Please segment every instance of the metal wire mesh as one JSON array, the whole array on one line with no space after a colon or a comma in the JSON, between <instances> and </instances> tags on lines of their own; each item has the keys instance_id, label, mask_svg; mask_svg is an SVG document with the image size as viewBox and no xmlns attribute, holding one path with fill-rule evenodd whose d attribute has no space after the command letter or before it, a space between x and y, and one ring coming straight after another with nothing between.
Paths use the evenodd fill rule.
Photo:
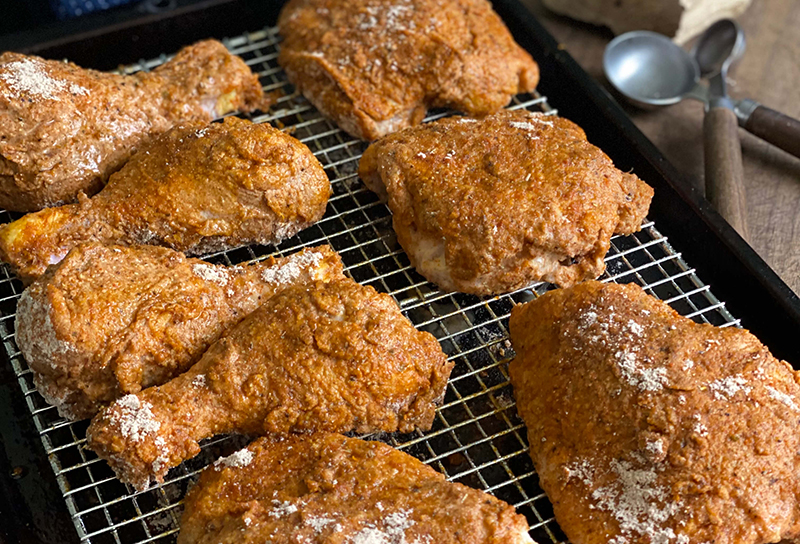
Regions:
<instances>
[{"instance_id":1,"label":"metal wire mesh","mask_svg":"<svg viewBox=\"0 0 800 544\"><path fill-rule=\"evenodd\" d=\"M266 91L286 90L270 113L253 119L283 126L312 149L331 179L334 192L322 221L276 247L253 246L207 255L209 261L231 265L263 259L269 255L288 255L303 247L328 243L342 256L348 274L359 282L391 294L415 326L436 335L455 367L431 432L373 436L419 458L453 480L489 492L514 505L529 520L532 538L541 543L566 540L553 517L552 507L540 488L529 456L523 423L516 412L506 367L513 355L508 338L508 315L513 304L535 298L550 287L543 283L502 297L480 297L439 291L416 273L393 235L389 210L357 179L357 162L366 145L349 137L292 90L276 62L279 40L274 27L225 41L227 46L257 72ZM31 374L14 341L14 315L22 285L4 266L0 271L0 339L15 372L81 541L96 543L173 542L179 530L181 499L198 472L222 454L228 454L248 442L243 436L218 437L204 443L201 455L172 470L166 482L139 494L117 480L107 465L84 447L87 422L68 423L35 391ZM684 315L719 326L739 324L650 222L636 235L613 238L603 281L634 282ZM511 106L553 113L544 96L518 96ZM148 70L168 59L164 56L129 67L124 71ZM11 215L3 211L0 220L9 220ZM439 111L430 118L447 114Z\"/></svg>"}]
</instances>

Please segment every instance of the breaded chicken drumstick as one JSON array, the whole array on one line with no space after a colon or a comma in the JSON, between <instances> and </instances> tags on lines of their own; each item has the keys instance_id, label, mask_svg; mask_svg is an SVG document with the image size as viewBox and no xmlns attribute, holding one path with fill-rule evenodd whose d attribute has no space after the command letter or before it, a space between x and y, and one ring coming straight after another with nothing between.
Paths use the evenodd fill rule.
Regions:
<instances>
[{"instance_id":1,"label":"breaded chicken drumstick","mask_svg":"<svg viewBox=\"0 0 800 544\"><path fill-rule=\"evenodd\" d=\"M283 288L304 283L343 279L341 258L328 246L307 249L285 258L271 259L249 266L222 266L188 258L173 250L151 246L108 246L97 243L81 244L23 292L17 307L15 326L17 343L33 374L34 383L41 394L68 419L86 419L117 398L165 382L189 369L218 337Z\"/></svg>"},{"instance_id":2,"label":"breaded chicken drumstick","mask_svg":"<svg viewBox=\"0 0 800 544\"><path fill-rule=\"evenodd\" d=\"M106 459L122 480L142 489L152 480L161 482L168 470L200 452L198 441L216 434L234 432L253 434L319 431L338 432L410 431L432 427L436 403L442 399L453 363L448 362L434 336L415 330L391 297L347 279L325 283L318 282L284 289L216 341L190 370L163 385L122 397L95 417L87 432L88 445L102 458Z\"/></svg>"},{"instance_id":3,"label":"breaded chicken drumstick","mask_svg":"<svg viewBox=\"0 0 800 544\"><path fill-rule=\"evenodd\" d=\"M143 146L120 171L112 175L107 186L91 199L83 198L77 203L39 211L0 228L0 258L11 265L22 280L28 282L43 274L47 266L59 262L77 243L93 241L106 243L162 245L191 254L200 254L253 243L265 244L276 243L311 225L323 216L331 190L330 183L321 165L307 147L294 138L266 124L256 124L230 116L222 123L181 125Z\"/></svg>"},{"instance_id":4,"label":"breaded chicken drumstick","mask_svg":"<svg viewBox=\"0 0 800 544\"><path fill-rule=\"evenodd\" d=\"M111 174L120 168L136 148L180 122L208 122L234 110L245 111L267 107L258 78L240 58L233 55L219 41L207 40L182 49L175 57L152 71L126 75L100 72L81 68L72 63L55 61L9 52L0 55L0 207L17 211L30 211L74 201L80 192L92 195L101 188Z\"/></svg>"}]
</instances>

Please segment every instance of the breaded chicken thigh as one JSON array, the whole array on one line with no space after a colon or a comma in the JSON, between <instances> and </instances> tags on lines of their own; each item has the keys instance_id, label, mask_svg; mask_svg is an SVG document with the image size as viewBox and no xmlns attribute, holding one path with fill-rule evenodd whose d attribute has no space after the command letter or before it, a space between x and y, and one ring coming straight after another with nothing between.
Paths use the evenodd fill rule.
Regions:
<instances>
[{"instance_id":1,"label":"breaded chicken thigh","mask_svg":"<svg viewBox=\"0 0 800 544\"><path fill-rule=\"evenodd\" d=\"M525 517L515 513L513 507L481 491L446 481L442 475L413 457L380 442L369 442L336 434L316 433L311 435L259 439L246 448L218 461L202 473L199 481L187 495L178 544L244 544L269 542L273 544L307 543L402 544L533 544Z\"/></svg>"},{"instance_id":2,"label":"breaded chicken thigh","mask_svg":"<svg viewBox=\"0 0 800 544\"><path fill-rule=\"evenodd\" d=\"M734 327L718 328L688 320L635 285L604 284L593 281L554 291L511 311L510 334L517 356L508 367L519 412L527 426L531 453L542 487L552 502L557 521L573 544L627 543L632 544L680 544L713 542L719 544L762 544L800 536L800 375L785 362L777 360L751 333Z\"/></svg>"},{"instance_id":3,"label":"breaded chicken thigh","mask_svg":"<svg viewBox=\"0 0 800 544\"><path fill-rule=\"evenodd\" d=\"M28 282L43 274L47 266L58 262L77 244L90 241L109 243L162 245L191 254L200 254L253 243L267 244L279 242L318 221L324 213L331 190L330 183L320 163L303 143L266 124L256 124L230 116L224 122L205 125L198 123L178 126L142 147L119 172L112 175L107 186L91 199L83 198L77 203L40 211L0 227L0 259L11 264L20 279Z\"/></svg>"},{"instance_id":4,"label":"breaded chicken thigh","mask_svg":"<svg viewBox=\"0 0 800 544\"><path fill-rule=\"evenodd\" d=\"M345 131L360 139L371 140L421 122L430 107L448 107L473 115L483 115L495 112L507 104L514 94L534 91L539 79L539 69L528 53L518 46L487 0L291 0L283 9L278 22L283 41L278 61L291 81L322 113L331 118Z\"/></svg>"},{"instance_id":5,"label":"breaded chicken thigh","mask_svg":"<svg viewBox=\"0 0 800 544\"><path fill-rule=\"evenodd\" d=\"M266 106L258 79L241 59L233 55L219 41L207 40L182 49L175 57L150 72L122 75L83 69L71 63L50 60L9 52L0 55L0 207L17 211L30 211L74 201L80 192L92 194L100 189L111 174L120 168L134 151L147 140L164 132L179 122L208 122L234 110L247 111Z\"/></svg>"},{"instance_id":6,"label":"breaded chicken thigh","mask_svg":"<svg viewBox=\"0 0 800 544\"><path fill-rule=\"evenodd\" d=\"M179 252L153 246L112 246L90 243L80 245L23 292L17 307L15 327L17 344L33 373L34 382L40 393L68 419L86 419L117 398L165 382L190 368L220 335L258 307L268 298L289 285L344 279L341 260L329 246L307 249L285 258L271 259L253 265L228 267L186 258Z\"/></svg>"},{"instance_id":7,"label":"breaded chicken thigh","mask_svg":"<svg viewBox=\"0 0 800 544\"><path fill-rule=\"evenodd\" d=\"M634 175L619 171L602 151L588 142L582 128L563 118L521 111L503 111L479 120L455 117L400 131L375 142L366 150L359 165L359 177L390 206L397 239L420 274L443 289L475 294L500 294L528 286L539 280L566 286L600 275L604 269L604 259L613 234L629 234L640 229L654 191Z\"/></svg>"},{"instance_id":8,"label":"breaded chicken thigh","mask_svg":"<svg viewBox=\"0 0 800 544\"><path fill-rule=\"evenodd\" d=\"M410 431L432 427L436 403L442 399L453 363L448 361L433 335L415 330L391 297L349 280L322 282L285 288L216 341L190 370L163 385L122 397L95 417L87 432L88 445L102 458L107 460L120 479L142 490L152 480L161 482L169 469L200 453L199 440L222 433L260 434L319 431L338 432Z\"/></svg>"}]
</instances>

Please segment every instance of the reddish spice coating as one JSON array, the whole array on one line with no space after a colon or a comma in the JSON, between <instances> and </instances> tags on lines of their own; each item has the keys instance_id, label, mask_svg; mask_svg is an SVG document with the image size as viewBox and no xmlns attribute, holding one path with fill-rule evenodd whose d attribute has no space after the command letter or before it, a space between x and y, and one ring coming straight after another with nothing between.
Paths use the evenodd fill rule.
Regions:
<instances>
[{"instance_id":1,"label":"reddish spice coating","mask_svg":"<svg viewBox=\"0 0 800 544\"><path fill-rule=\"evenodd\" d=\"M307 249L285 258L270 258L254 265L229 267L186 258L179 252L153 246L110 246L90 242L73 249L59 265L55 266L24 291L17 307L15 327L17 344L31 369L37 389L65 418L76 419L91 417L101 408L121 396L163 383L189 369L223 332L237 323L271 296L290 285L343 278L341 258L328 246Z\"/></svg>"},{"instance_id":2,"label":"reddish spice coating","mask_svg":"<svg viewBox=\"0 0 800 544\"><path fill-rule=\"evenodd\" d=\"M443 288L476 294L497 294L523 288L539 280L566 286L602 274L605 257L613 234L629 234L640 229L654 191L634 175L619 171L602 151L589 143L581 128L564 118L519 110L502 112L480 119L454 117L403 130L373 143L364 154L359 165L359 177L391 207L396 237L421 275Z\"/></svg>"},{"instance_id":3,"label":"reddish spice coating","mask_svg":"<svg viewBox=\"0 0 800 544\"><path fill-rule=\"evenodd\" d=\"M230 116L223 123L179 125L144 145L121 170L112 175L107 186L91 199L81 198L78 203L42 210L0 227L0 259L11 264L22 281L29 282L44 273L47 266L58 262L77 244L89 241L109 243L162 245L191 254L201 254L253 243L267 244L279 242L316 222L323 216L331 190L330 183L320 163L304 144L267 124L257 124Z\"/></svg>"},{"instance_id":4,"label":"reddish spice coating","mask_svg":"<svg viewBox=\"0 0 800 544\"><path fill-rule=\"evenodd\" d=\"M517 356L508 367L519 411L526 423L531 453L542 487L552 502L557 521L574 544L605 544L609 542L680 544L711 542L722 544L758 544L796 538L800 533L800 438L796 429L800 420L800 376L785 362L777 360L751 333L734 327L718 328L679 316L676 312L635 285L615 285L589 281L570 288L552 291L529 303L513 308L510 323L511 337Z\"/></svg>"},{"instance_id":5,"label":"reddish spice coating","mask_svg":"<svg viewBox=\"0 0 800 544\"><path fill-rule=\"evenodd\" d=\"M475 115L489 114L505 106L516 93L534 91L539 79L538 65L515 41L487 0L354 0L343 2L336 0L292 0L284 7L278 22L283 41L279 61L291 82L323 113L334 120L344 130L357 138L372 140L408 126L419 124L429 107L447 107Z\"/></svg>"},{"instance_id":6,"label":"reddish spice coating","mask_svg":"<svg viewBox=\"0 0 800 544\"><path fill-rule=\"evenodd\" d=\"M67 62L54 61L8 52L0 55L0 207L17 211L31 211L73 201L81 191L90 194L97 192L107 180L143 142L182 121L208 122L234 110L247 111L267 106L257 77L240 58L230 54L221 42L206 40L182 49L174 58L150 72L142 72L127 76L84 69Z\"/></svg>"},{"instance_id":7,"label":"reddish spice coating","mask_svg":"<svg viewBox=\"0 0 800 544\"><path fill-rule=\"evenodd\" d=\"M206 469L186 497L178 544L290 543L303 542L310 544L334 543L481 544L534 544L527 533L528 525L524 517L515 513L513 507L481 491L446 481L442 475L418 460L383 443L365 441L334 434L317 433L312 435L259 439L246 448Z\"/></svg>"},{"instance_id":8,"label":"reddish spice coating","mask_svg":"<svg viewBox=\"0 0 800 544\"><path fill-rule=\"evenodd\" d=\"M414 329L391 297L347 279L289 287L281 291L217 340L194 366L166 384L123 397L96 416L87 431L88 445L110 464L122 480L143 489L151 479L161 482L168 469L199 453L198 441L220 433L236 432L251 434L321 431L336 432L410 431L432 427L436 403L442 399L453 362L448 362L434 336Z\"/></svg>"}]
</instances>

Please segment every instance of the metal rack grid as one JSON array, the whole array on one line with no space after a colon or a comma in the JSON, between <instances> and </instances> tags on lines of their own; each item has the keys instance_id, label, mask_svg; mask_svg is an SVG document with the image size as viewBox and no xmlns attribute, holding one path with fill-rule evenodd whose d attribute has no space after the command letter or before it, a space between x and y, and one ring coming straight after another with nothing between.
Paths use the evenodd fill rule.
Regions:
<instances>
[{"instance_id":1,"label":"metal rack grid","mask_svg":"<svg viewBox=\"0 0 800 544\"><path fill-rule=\"evenodd\" d=\"M279 40L276 29L270 28L224 42L259 74L265 91L287 91L268 114L253 119L282 126L307 145L323 164L335 190L322 221L276 247L251 246L208 255L210 261L229 265L260 260L269 255L288 255L303 247L328 243L342 256L348 274L359 282L391 294L417 328L435 334L450 359L456 363L432 430L404 435L375 435L368 438L383 440L433 466L447 478L489 492L515 506L530 521L531 535L538 543L566 541L553 516L552 507L540 488L528 453L524 425L516 412L506 366L513 356L506 325L512 304L531 300L550 288L545 283L501 297L481 297L439 291L416 273L393 235L389 210L357 178L357 163L366 145L347 136L291 89L276 62ZM221 455L227 455L247 443L246 437L228 436L205 441L201 455L172 470L166 482L140 494L117 480L107 465L84 447L87 422L68 423L35 391L31 374L14 341L14 314L22 286L5 265L0 271L0 339L15 372L81 541L95 543L174 542L179 530L181 499L199 471ZM739 324L650 222L637 235L613 238L602 281L633 282L694 320L723 326ZM554 113L544 96L518 96L510 106ZM124 71L148 70L168 59L164 56L129 67ZM442 117L447 112L436 112L430 118ZM12 218L3 211L0 220Z\"/></svg>"}]
</instances>

